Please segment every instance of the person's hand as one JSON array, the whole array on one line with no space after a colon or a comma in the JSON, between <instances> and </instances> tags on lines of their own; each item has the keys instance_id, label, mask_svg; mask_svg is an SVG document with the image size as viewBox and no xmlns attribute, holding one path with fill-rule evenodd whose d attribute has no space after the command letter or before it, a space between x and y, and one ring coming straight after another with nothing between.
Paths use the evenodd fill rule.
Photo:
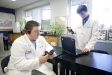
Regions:
<instances>
[{"instance_id":1,"label":"person's hand","mask_svg":"<svg viewBox=\"0 0 112 75\"><path fill-rule=\"evenodd\" d=\"M85 52L83 53L90 51L86 48L84 48L83 47L82 52Z\"/></svg>"},{"instance_id":2,"label":"person's hand","mask_svg":"<svg viewBox=\"0 0 112 75\"><path fill-rule=\"evenodd\" d=\"M49 60L49 55L48 54L46 55L44 54L40 56L39 59L40 63L44 63L47 62L48 58Z\"/></svg>"},{"instance_id":3,"label":"person's hand","mask_svg":"<svg viewBox=\"0 0 112 75\"><path fill-rule=\"evenodd\" d=\"M71 27L67 27L68 32L69 31L72 30Z\"/></svg>"},{"instance_id":4,"label":"person's hand","mask_svg":"<svg viewBox=\"0 0 112 75\"><path fill-rule=\"evenodd\" d=\"M54 54L50 55L49 54L49 59L53 59L54 58Z\"/></svg>"}]
</instances>

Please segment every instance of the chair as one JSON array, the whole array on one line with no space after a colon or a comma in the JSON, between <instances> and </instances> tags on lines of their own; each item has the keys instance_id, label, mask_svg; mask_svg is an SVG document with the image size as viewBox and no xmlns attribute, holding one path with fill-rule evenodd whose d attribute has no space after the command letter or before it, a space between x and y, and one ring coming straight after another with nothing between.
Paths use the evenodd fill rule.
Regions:
<instances>
[{"instance_id":1,"label":"chair","mask_svg":"<svg viewBox=\"0 0 112 75\"><path fill-rule=\"evenodd\" d=\"M32 71L31 75L47 75L37 70L32 70Z\"/></svg>"},{"instance_id":2,"label":"chair","mask_svg":"<svg viewBox=\"0 0 112 75\"><path fill-rule=\"evenodd\" d=\"M105 54L110 54L108 52L100 50L92 50L89 52L93 52Z\"/></svg>"},{"instance_id":3,"label":"chair","mask_svg":"<svg viewBox=\"0 0 112 75\"><path fill-rule=\"evenodd\" d=\"M2 72L5 74L4 68L7 67L10 59L10 55L6 57L1 61L1 64Z\"/></svg>"}]
</instances>

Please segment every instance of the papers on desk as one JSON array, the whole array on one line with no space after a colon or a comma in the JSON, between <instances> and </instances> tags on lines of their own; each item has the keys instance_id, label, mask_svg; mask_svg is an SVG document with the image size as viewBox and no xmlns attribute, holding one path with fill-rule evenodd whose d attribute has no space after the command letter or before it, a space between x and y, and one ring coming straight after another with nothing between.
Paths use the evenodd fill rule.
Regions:
<instances>
[{"instance_id":1,"label":"papers on desk","mask_svg":"<svg viewBox=\"0 0 112 75\"><path fill-rule=\"evenodd\" d=\"M51 42L51 46L56 46L56 42Z\"/></svg>"}]
</instances>

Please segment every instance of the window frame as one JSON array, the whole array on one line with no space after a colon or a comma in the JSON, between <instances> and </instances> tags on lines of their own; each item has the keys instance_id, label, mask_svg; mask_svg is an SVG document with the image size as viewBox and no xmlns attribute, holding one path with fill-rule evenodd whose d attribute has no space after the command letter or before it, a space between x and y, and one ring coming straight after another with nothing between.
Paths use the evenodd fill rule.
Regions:
<instances>
[{"instance_id":1,"label":"window frame","mask_svg":"<svg viewBox=\"0 0 112 75\"><path fill-rule=\"evenodd\" d=\"M43 13L42 15L43 11L42 13L42 8L45 7L49 6L50 8L50 5L45 5L43 6L42 6L34 8L27 10L24 11L25 15L25 19L26 17L26 12L31 11L32 11L32 20L34 19L34 12L33 11L36 9L40 8L41 10L41 20L44 20L42 19L43 17ZM51 20L51 15L50 18ZM46 18L46 20L47 20L47 19Z\"/></svg>"}]
</instances>

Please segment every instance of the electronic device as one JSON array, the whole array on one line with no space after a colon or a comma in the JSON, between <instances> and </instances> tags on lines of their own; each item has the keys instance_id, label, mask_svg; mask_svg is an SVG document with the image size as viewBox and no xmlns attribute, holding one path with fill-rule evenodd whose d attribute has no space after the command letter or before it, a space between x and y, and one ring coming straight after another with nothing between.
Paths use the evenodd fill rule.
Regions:
<instances>
[{"instance_id":1,"label":"electronic device","mask_svg":"<svg viewBox=\"0 0 112 75\"><path fill-rule=\"evenodd\" d=\"M69 54L74 55L78 55L85 54L87 53L83 53L81 50L77 50L75 44L75 39L70 37L61 37L61 40L63 51Z\"/></svg>"},{"instance_id":2,"label":"electronic device","mask_svg":"<svg viewBox=\"0 0 112 75\"><path fill-rule=\"evenodd\" d=\"M49 54L50 55L54 54L54 50L50 50L49 52L47 51L45 51L45 55Z\"/></svg>"},{"instance_id":3,"label":"electronic device","mask_svg":"<svg viewBox=\"0 0 112 75\"><path fill-rule=\"evenodd\" d=\"M74 34L74 31L72 29L68 31L71 33ZM67 26L67 28L68 28L68 27Z\"/></svg>"}]
</instances>

